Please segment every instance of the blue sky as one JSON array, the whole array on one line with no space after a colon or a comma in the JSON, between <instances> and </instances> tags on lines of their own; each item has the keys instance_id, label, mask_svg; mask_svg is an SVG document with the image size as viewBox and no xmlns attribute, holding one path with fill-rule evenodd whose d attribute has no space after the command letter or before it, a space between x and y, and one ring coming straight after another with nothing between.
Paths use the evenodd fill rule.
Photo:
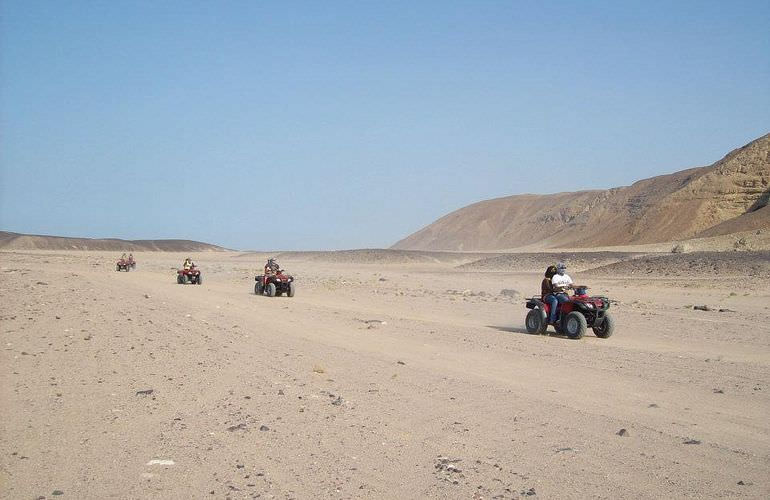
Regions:
<instances>
[{"instance_id":1,"label":"blue sky","mask_svg":"<svg viewBox=\"0 0 770 500\"><path fill-rule=\"evenodd\" d=\"M326 249L387 246L450 211L483 199L529 192L542 193L622 186L646 177L712 163L731 150L770 131L770 1L624 1L218 2L45 2L4 0L0 7L0 229L22 232L95 237L198 239L240 249Z\"/></svg>"}]
</instances>

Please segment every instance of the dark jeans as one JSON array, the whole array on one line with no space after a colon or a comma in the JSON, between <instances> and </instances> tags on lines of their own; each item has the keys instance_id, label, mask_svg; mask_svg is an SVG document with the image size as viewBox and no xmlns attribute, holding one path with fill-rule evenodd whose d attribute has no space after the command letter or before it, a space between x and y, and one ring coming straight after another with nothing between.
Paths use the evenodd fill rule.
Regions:
<instances>
[{"instance_id":1,"label":"dark jeans","mask_svg":"<svg viewBox=\"0 0 770 500\"><path fill-rule=\"evenodd\" d=\"M552 323L555 317L558 304L558 300L554 294L548 294L543 297L543 301L549 305L550 313L549 322Z\"/></svg>"},{"instance_id":2,"label":"dark jeans","mask_svg":"<svg viewBox=\"0 0 770 500\"><path fill-rule=\"evenodd\" d=\"M568 295L564 293L558 293L554 295L549 294L545 298L546 302L550 305L550 314L549 323L555 323L558 310L558 304L570 301Z\"/></svg>"}]
</instances>

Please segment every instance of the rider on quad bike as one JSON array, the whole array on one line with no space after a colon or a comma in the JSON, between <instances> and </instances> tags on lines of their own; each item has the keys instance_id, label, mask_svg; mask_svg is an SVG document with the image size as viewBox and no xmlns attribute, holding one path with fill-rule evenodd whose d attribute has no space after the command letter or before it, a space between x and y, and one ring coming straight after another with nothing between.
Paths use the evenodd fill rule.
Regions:
<instances>
[{"instance_id":1,"label":"rider on quad bike","mask_svg":"<svg viewBox=\"0 0 770 500\"><path fill-rule=\"evenodd\" d=\"M274 258L269 258L267 262L264 267L264 272L265 276L273 275L277 274L280 270L280 266Z\"/></svg>"},{"instance_id":2,"label":"rider on quad bike","mask_svg":"<svg viewBox=\"0 0 770 500\"><path fill-rule=\"evenodd\" d=\"M533 297L527 300L526 307L530 310L526 317L525 324L528 333L544 334L549 324L553 325L557 333L564 334L573 339L581 339L586 332L587 328L592 328L597 337L604 338L611 336L614 330L614 321L612 317L607 311L610 305L609 299L601 296L587 296L588 287L580 285L575 286L570 277L566 273L566 266L561 262L556 268L556 274L552 275L550 293L544 293L549 290L545 279L542 288L543 295ZM570 296L565 292L570 289L576 290L574 295ZM546 272L546 278L551 270L550 268Z\"/></svg>"},{"instance_id":3,"label":"rider on quad bike","mask_svg":"<svg viewBox=\"0 0 770 500\"><path fill-rule=\"evenodd\" d=\"M551 281L552 285L552 294L555 298L557 303L557 307L551 307L551 311L549 321L550 324L555 324L559 304L569 301L569 297L566 291L573 288L573 281L570 276L566 272L566 266L562 261L556 265L556 274L552 275Z\"/></svg>"},{"instance_id":4,"label":"rider on quad bike","mask_svg":"<svg viewBox=\"0 0 770 500\"><path fill-rule=\"evenodd\" d=\"M294 277L285 273L280 267L274 258L270 258L264 267L264 273L255 277L255 286L254 290L256 295L266 295L270 297L280 296L285 293L287 297L293 297L295 293Z\"/></svg>"},{"instance_id":5,"label":"rider on quad bike","mask_svg":"<svg viewBox=\"0 0 770 500\"><path fill-rule=\"evenodd\" d=\"M183 263L183 268L177 271L177 284L185 284L190 283L200 285L202 284L202 275L200 271L188 256Z\"/></svg>"}]
</instances>

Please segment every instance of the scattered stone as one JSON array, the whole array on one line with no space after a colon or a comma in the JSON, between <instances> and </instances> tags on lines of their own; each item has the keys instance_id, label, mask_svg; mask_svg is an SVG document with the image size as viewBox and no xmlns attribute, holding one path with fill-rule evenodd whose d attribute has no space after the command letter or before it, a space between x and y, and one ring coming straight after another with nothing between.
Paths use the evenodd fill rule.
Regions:
<instances>
[{"instance_id":1,"label":"scattered stone","mask_svg":"<svg viewBox=\"0 0 770 500\"><path fill-rule=\"evenodd\" d=\"M378 281L383 282L387 281L387 279L383 277L380 277L378 280Z\"/></svg>"},{"instance_id":2,"label":"scattered stone","mask_svg":"<svg viewBox=\"0 0 770 500\"><path fill-rule=\"evenodd\" d=\"M326 372L325 371L324 368L319 365L314 365L312 372L322 374Z\"/></svg>"},{"instance_id":3,"label":"scattered stone","mask_svg":"<svg viewBox=\"0 0 770 500\"><path fill-rule=\"evenodd\" d=\"M705 305L695 305L691 308L694 310L706 311L710 311L712 310L709 306Z\"/></svg>"},{"instance_id":4,"label":"scattered stone","mask_svg":"<svg viewBox=\"0 0 770 500\"><path fill-rule=\"evenodd\" d=\"M399 360L398 362L397 360L397 364L403 365L407 364L404 362Z\"/></svg>"},{"instance_id":5,"label":"scattered stone","mask_svg":"<svg viewBox=\"0 0 770 500\"><path fill-rule=\"evenodd\" d=\"M154 391L154 389L145 389L147 390L142 390L136 391L136 395L149 395L153 393Z\"/></svg>"},{"instance_id":6,"label":"scattered stone","mask_svg":"<svg viewBox=\"0 0 770 500\"><path fill-rule=\"evenodd\" d=\"M724 390L720 389L713 389L713 393L718 394L724 394Z\"/></svg>"},{"instance_id":7,"label":"scattered stone","mask_svg":"<svg viewBox=\"0 0 770 500\"><path fill-rule=\"evenodd\" d=\"M375 319L371 319L369 320L357 320L359 321L366 324L370 325L378 325L376 324L382 325L386 325L387 323L386 321L382 320Z\"/></svg>"},{"instance_id":8,"label":"scattered stone","mask_svg":"<svg viewBox=\"0 0 770 500\"><path fill-rule=\"evenodd\" d=\"M60 496L64 494L65 493L61 490L54 490L52 493L53 496Z\"/></svg>"},{"instance_id":9,"label":"scattered stone","mask_svg":"<svg viewBox=\"0 0 770 500\"><path fill-rule=\"evenodd\" d=\"M693 439L685 440L683 444L690 445L700 445L701 443L701 441Z\"/></svg>"},{"instance_id":10,"label":"scattered stone","mask_svg":"<svg viewBox=\"0 0 770 500\"><path fill-rule=\"evenodd\" d=\"M502 289L499 295L507 297L516 298L521 296L520 292L514 289Z\"/></svg>"},{"instance_id":11,"label":"scattered stone","mask_svg":"<svg viewBox=\"0 0 770 500\"><path fill-rule=\"evenodd\" d=\"M264 425L261 425L259 429L261 431L268 431L270 430L268 426Z\"/></svg>"},{"instance_id":12,"label":"scattered stone","mask_svg":"<svg viewBox=\"0 0 770 500\"><path fill-rule=\"evenodd\" d=\"M616 433L618 436L625 437L629 437L630 435L628 431L624 428L622 428Z\"/></svg>"},{"instance_id":13,"label":"scattered stone","mask_svg":"<svg viewBox=\"0 0 770 500\"><path fill-rule=\"evenodd\" d=\"M172 466L176 464L173 460L159 459L154 459L149 461L146 465L150 466L153 465Z\"/></svg>"},{"instance_id":14,"label":"scattered stone","mask_svg":"<svg viewBox=\"0 0 770 500\"><path fill-rule=\"evenodd\" d=\"M144 294L144 298L148 299L152 297L148 294Z\"/></svg>"},{"instance_id":15,"label":"scattered stone","mask_svg":"<svg viewBox=\"0 0 770 500\"><path fill-rule=\"evenodd\" d=\"M335 400L330 403L333 405L338 406L342 405L343 401L342 397L340 396L338 396Z\"/></svg>"},{"instance_id":16,"label":"scattered stone","mask_svg":"<svg viewBox=\"0 0 770 500\"><path fill-rule=\"evenodd\" d=\"M227 431L232 432L240 430L245 430L247 426L246 425L245 423L239 423L239 424L231 426L227 428Z\"/></svg>"},{"instance_id":17,"label":"scattered stone","mask_svg":"<svg viewBox=\"0 0 770 500\"><path fill-rule=\"evenodd\" d=\"M718 309L718 312L722 313L723 312L736 312L736 311L726 308L722 308Z\"/></svg>"},{"instance_id":18,"label":"scattered stone","mask_svg":"<svg viewBox=\"0 0 770 500\"><path fill-rule=\"evenodd\" d=\"M434 468L440 471L445 471L451 473L460 473L463 471L455 464L462 461L462 459L452 459L448 457L441 456L438 457Z\"/></svg>"},{"instance_id":19,"label":"scattered stone","mask_svg":"<svg viewBox=\"0 0 770 500\"><path fill-rule=\"evenodd\" d=\"M530 496L536 496L536 492L534 488L529 488L531 489L522 492L523 495Z\"/></svg>"},{"instance_id":20,"label":"scattered stone","mask_svg":"<svg viewBox=\"0 0 770 500\"><path fill-rule=\"evenodd\" d=\"M37 281L36 284L39 285L49 285L49 283L42 281Z\"/></svg>"},{"instance_id":21,"label":"scattered stone","mask_svg":"<svg viewBox=\"0 0 770 500\"><path fill-rule=\"evenodd\" d=\"M281 389L279 389L277 394L281 396L283 396L285 394L283 390Z\"/></svg>"},{"instance_id":22,"label":"scattered stone","mask_svg":"<svg viewBox=\"0 0 770 500\"><path fill-rule=\"evenodd\" d=\"M659 408L659 405L655 404L656 403L652 403L648 405L648 408Z\"/></svg>"}]
</instances>

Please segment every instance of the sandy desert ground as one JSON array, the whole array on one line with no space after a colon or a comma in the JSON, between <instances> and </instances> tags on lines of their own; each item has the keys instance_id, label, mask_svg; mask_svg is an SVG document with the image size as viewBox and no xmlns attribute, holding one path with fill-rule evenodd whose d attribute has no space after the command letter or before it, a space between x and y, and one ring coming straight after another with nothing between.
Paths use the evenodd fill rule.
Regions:
<instances>
[{"instance_id":1,"label":"sandy desert ground","mask_svg":"<svg viewBox=\"0 0 770 500\"><path fill-rule=\"evenodd\" d=\"M204 274L204 285L176 285L174 273L184 254L138 253L138 270L128 273L114 272L115 252L0 252L0 340L2 344L0 431L0 497L17 499L58 498L654 498L770 497L770 280L765 272L767 256L741 253L741 260L711 268L698 264L678 277L651 261L610 266L623 255L583 259L570 268L572 276L613 299L618 331L605 341L588 334L583 340L525 334L523 298L503 289L536 294L541 272L536 258L469 267L464 256L377 254L351 259L310 254L283 255L280 263L298 278L295 298L254 296L252 276L266 255L210 252L194 255ZM693 310L692 305L708 305L712 311Z\"/></svg>"}]
</instances>

